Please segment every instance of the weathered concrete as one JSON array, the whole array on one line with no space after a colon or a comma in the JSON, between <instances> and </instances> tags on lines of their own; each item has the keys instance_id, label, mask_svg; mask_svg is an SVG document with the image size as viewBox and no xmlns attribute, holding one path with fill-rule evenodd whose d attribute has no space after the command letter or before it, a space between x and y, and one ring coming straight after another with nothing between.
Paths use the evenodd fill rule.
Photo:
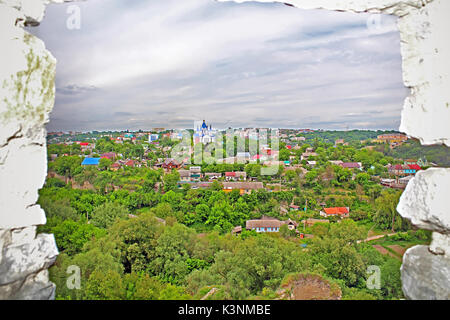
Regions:
<instances>
[{"instance_id":1,"label":"weathered concrete","mask_svg":"<svg viewBox=\"0 0 450 320\"><path fill-rule=\"evenodd\" d=\"M58 253L53 235L36 235L36 226L46 223L45 212L36 204L39 190L45 182L47 162L46 153L46 132L44 126L53 107L55 91L54 84L56 60L46 49L42 41L24 31L23 26L37 23L43 18L45 6L50 1L24 0L0 0L0 42L2 50L2 59L0 63L0 299L48 299L54 297L54 285L49 281L47 269L55 260Z\"/></svg>"},{"instance_id":2,"label":"weathered concrete","mask_svg":"<svg viewBox=\"0 0 450 320\"><path fill-rule=\"evenodd\" d=\"M438 168L431 168L424 171L419 171L411 181L407 185L398 204L397 209L402 215L402 216L411 220L411 223L420 228L434 231L446 234L450 234L450 212L447 204L450 194L450 169Z\"/></svg>"},{"instance_id":3,"label":"weathered concrete","mask_svg":"<svg viewBox=\"0 0 450 320\"><path fill-rule=\"evenodd\" d=\"M450 277L447 276L450 274L450 258L442 255L437 255L430 252L428 247L423 245L410 248L405 252L401 269L402 273L402 287L406 298L410 299L433 300L439 300L450 299Z\"/></svg>"}]
</instances>

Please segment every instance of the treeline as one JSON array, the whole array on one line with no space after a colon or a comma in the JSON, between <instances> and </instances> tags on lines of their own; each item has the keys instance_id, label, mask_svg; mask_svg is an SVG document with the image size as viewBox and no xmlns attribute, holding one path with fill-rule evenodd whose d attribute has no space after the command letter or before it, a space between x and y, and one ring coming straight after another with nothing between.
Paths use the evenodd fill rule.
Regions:
<instances>
[{"instance_id":1,"label":"treeline","mask_svg":"<svg viewBox=\"0 0 450 320\"><path fill-rule=\"evenodd\" d=\"M369 130L351 130L347 131L320 131L308 133L300 134L305 137L308 143L315 139L322 140L329 143L334 143L338 139L344 139L345 142L359 142L363 140L374 139L379 135L396 132L397 131L389 131L379 130L375 131Z\"/></svg>"},{"instance_id":2,"label":"treeline","mask_svg":"<svg viewBox=\"0 0 450 320\"><path fill-rule=\"evenodd\" d=\"M420 159L435 163L440 166L446 167L450 167L450 150L447 146L443 145L424 146L420 144L420 142L416 140L409 140L395 149L387 149L385 153L388 156L404 159L413 159L417 160Z\"/></svg>"},{"instance_id":3,"label":"treeline","mask_svg":"<svg viewBox=\"0 0 450 320\"><path fill-rule=\"evenodd\" d=\"M356 242L366 235L363 229L350 220L324 227L322 233L312 240L305 251L296 242L287 240L278 235L258 234L245 232L239 236L223 235L213 232L199 235L192 229L173 221L160 222L150 213L144 213L135 218L119 218L109 227L91 236L77 253L62 250L55 265L50 270L50 279L56 283L56 298L64 299L199 299L212 288L217 288L211 299L272 299L277 297L277 290L285 278L293 274L302 273L318 274L339 284L345 299L395 299L402 298L400 275L400 262L381 254L369 245ZM370 290L366 289L367 269L368 265L378 265L381 270L381 290ZM73 289L77 284L69 275L80 270L81 278L78 289Z\"/></svg>"}]
</instances>

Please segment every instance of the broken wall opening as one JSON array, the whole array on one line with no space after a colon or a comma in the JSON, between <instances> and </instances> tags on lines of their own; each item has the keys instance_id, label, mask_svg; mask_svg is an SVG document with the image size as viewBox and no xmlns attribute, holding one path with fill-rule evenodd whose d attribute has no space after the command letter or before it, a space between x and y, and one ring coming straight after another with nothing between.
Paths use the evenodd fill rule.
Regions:
<instances>
[{"instance_id":1,"label":"broken wall opening","mask_svg":"<svg viewBox=\"0 0 450 320\"><path fill-rule=\"evenodd\" d=\"M0 93L3 98L1 106L2 125L0 129L0 168L1 194L0 203L2 207L0 228L2 267L8 257L14 257L10 262L17 265L17 277L1 284L3 289L11 290L20 298L36 298L40 287L51 288L45 271L56 255L54 242L48 239L48 250L39 244L40 263L29 251L23 250L24 256L20 263L10 251L20 246L29 249L35 244L35 226L46 222L42 211L34 205L37 199L37 190L42 187L46 174L45 131L44 127L53 104L54 93L45 90L52 81L42 81L54 72L55 60L45 49L42 42L27 35L22 29L25 21L41 21L47 1L26 2L17 0L12 2L0 2L2 29L0 40L5 44L10 60L2 60L0 78L3 84ZM445 35L450 26L446 14L449 10L449 3L445 1L354 1L299 1L288 1L297 7L395 14L400 17L398 23L402 41L403 75L405 85L411 88L413 94L405 100L400 131L417 138L424 144L444 144L448 146L450 133L447 124L449 117L449 98L446 89L449 85L449 41ZM443 267L403 271L404 275L413 280L420 279L420 285L415 281L404 281L404 293L409 298L436 299L448 298L448 262L450 222L448 213L443 206L449 186L450 169L430 169L421 173L409 184L402 197L398 209L403 216L411 218L413 224L423 225L435 231L435 242L431 245L433 254L425 249L418 256L412 251L407 252L404 262L414 258L423 261L433 261L433 265ZM30 175L26 180L16 179L18 165L30 168ZM30 56L31 49L46 62L38 68L31 63L35 57ZM17 96L17 89L22 93L24 88L28 89L25 95L26 101L21 100L22 95ZM33 76L20 80L20 72L24 71ZM13 158L20 150L25 157ZM48 295L39 297L52 298L51 289ZM443 281L434 282L438 278Z\"/></svg>"}]
</instances>

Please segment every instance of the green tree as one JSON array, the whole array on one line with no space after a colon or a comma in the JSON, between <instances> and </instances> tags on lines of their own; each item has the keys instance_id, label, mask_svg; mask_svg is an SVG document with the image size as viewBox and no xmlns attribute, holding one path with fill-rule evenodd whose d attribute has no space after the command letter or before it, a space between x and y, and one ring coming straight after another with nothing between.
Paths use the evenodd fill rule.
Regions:
<instances>
[{"instance_id":1,"label":"green tree","mask_svg":"<svg viewBox=\"0 0 450 320\"><path fill-rule=\"evenodd\" d=\"M163 180L164 190L167 192L172 190L176 190L178 181L180 180L180 177L178 172L174 170L173 172L166 174L163 176Z\"/></svg>"},{"instance_id":2,"label":"green tree","mask_svg":"<svg viewBox=\"0 0 450 320\"><path fill-rule=\"evenodd\" d=\"M93 210L92 217L91 221L94 226L101 228L108 228L118 219L124 219L128 217L129 212L127 208L123 205L111 202L107 202L97 207Z\"/></svg>"},{"instance_id":3,"label":"green tree","mask_svg":"<svg viewBox=\"0 0 450 320\"><path fill-rule=\"evenodd\" d=\"M374 216L374 221L378 226L382 228L386 228L391 227L391 231L395 233L395 229L401 228L402 224L402 219L396 209L402 191L383 190L381 194L375 201L375 205L377 209Z\"/></svg>"},{"instance_id":4,"label":"green tree","mask_svg":"<svg viewBox=\"0 0 450 320\"><path fill-rule=\"evenodd\" d=\"M186 262L191 256L195 239L195 232L183 225L179 224L175 224L171 227L166 227L157 241L156 252L156 257L151 264L154 271L159 277L165 281L175 284L180 284L189 273L190 269Z\"/></svg>"},{"instance_id":5,"label":"green tree","mask_svg":"<svg viewBox=\"0 0 450 320\"><path fill-rule=\"evenodd\" d=\"M55 236L56 242L60 251L63 251L69 255L73 255L81 251L85 243L95 237L96 238L104 236L106 232L92 225L81 222L77 222L70 220L66 220L51 229L52 232Z\"/></svg>"},{"instance_id":6,"label":"green tree","mask_svg":"<svg viewBox=\"0 0 450 320\"><path fill-rule=\"evenodd\" d=\"M113 163L112 160L111 160L107 158L101 158L99 162L99 168L105 170L109 169L112 163Z\"/></svg>"}]
</instances>

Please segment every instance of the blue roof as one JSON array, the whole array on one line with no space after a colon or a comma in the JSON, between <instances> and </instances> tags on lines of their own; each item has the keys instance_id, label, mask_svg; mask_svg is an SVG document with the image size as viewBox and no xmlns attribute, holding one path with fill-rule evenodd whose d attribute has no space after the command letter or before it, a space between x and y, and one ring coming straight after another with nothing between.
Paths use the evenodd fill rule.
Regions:
<instances>
[{"instance_id":1,"label":"blue roof","mask_svg":"<svg viewBox=\"0 0 450 320\"><path fill-rule=\"evenodd\" d=\"M81 165L99 165L100 158L85 158L82 163Z\"/></svg>"}]
</instances>

